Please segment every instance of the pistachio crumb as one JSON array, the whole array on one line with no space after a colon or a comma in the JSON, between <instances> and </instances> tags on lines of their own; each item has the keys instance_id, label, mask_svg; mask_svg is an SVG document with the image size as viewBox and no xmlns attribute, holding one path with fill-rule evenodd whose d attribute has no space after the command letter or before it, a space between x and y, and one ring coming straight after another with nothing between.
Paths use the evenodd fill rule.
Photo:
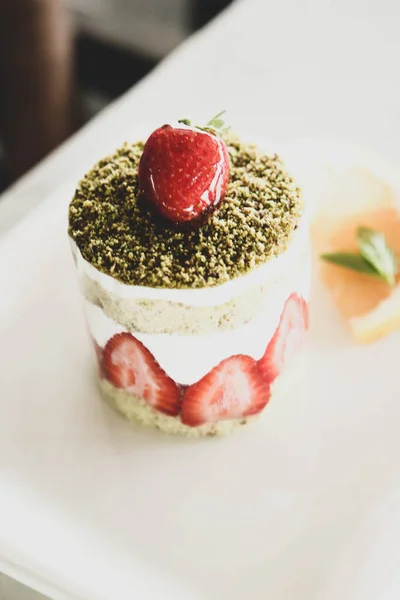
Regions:
<instances>
[{"instance_id":1,"label":"pistachio crumb","mask_svg":"<svg viewBox=\"0 0 400 600\"><path fill-rule=\"evenodd\" d=\"M181 229L156 217L144 199L140 197L137 172L144 143L125 144L112 155L100 161L80 182L69 208L69 234L76 242L84 258L96 268L127 284L166 288L198 288L222 284L249 271L283 252L286 248L292 232L296 229L303 210L300 192L277 155L269 157L252 145L245 144L231 134L226 139L231 164L230 179L225 198L202 225L194 225Z\"/></svg>"}]
</instances>

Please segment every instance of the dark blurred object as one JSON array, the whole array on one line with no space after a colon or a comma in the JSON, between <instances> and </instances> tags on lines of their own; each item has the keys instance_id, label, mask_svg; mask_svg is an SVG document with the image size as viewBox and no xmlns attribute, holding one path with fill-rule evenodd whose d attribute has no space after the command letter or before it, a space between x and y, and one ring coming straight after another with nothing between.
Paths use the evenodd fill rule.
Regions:
<instances>
[{"instance_id":1,"label":"dark blurred object","mask_svg":"<svg viewBox=\"0 0 400 600\"><path fill-rule=\"evenodd\" d=\"M5 189L8 187L11 182L11 179L8 171L6 167L5 158L3 153L0 148L0 193Z\"/></svg>"},{"instance_id":2,"label":"dark blurred object","mask_svg":"<svg viewBox=\"0 0 400 600\"><path fill-rule=\"evenodd\" d=\"M68 16L59 0L0 0L0 118L4 148L9 172L12 178L17 178L62 142L72 131L72 40Z\"/></svg>"},{"instance_id":3,"label":"dark blurred object","mask_svg":"<svg viewBox=\"0 0 400 600\"><path fill-rule=\"evenodd\" d=\"M231 0L109 0L105 3L94 3L89 0L66 0L73 11L78 23L80 32L77 45L77 67L81 97L85 117L89 118L112 100L127 90L144 76L166 55L194 31L204 25L234 1Z\"/></svg>"},{"instance_id":4,"label":"dark blurred object","mask_svg":"<svg viewBox=\"0 0 400 600\"><path fill-rule=\"evenodd\" d=\"M114 46L86 35L80 34L77 39L76 49L77 61L76 70L79 88L83 95L97 94L98 98L104 97L104 103L119 96L127 90L136 82L141 79L157 64L156 60L133 53L119 46Z\"/></svg>"},{"instance_id":5,"label":"dark blurred object","mask_svg":"<svg viewBox=\"0 0 400 600\"><path fill-rule=\"evenodd\" d=\"M234 0L0 0L0 192L15 178L41 159L67 137L77 123L81 125L146 75L157 63L195 30L202 26ZM71 32L64 10L72 16L76 24L75 64L76 70L75 102L72 101L72 65ZM74 105L78 110L79 119L72 123L71 110Z\"/></svg>"},{"instance_id":6,"label":"dark blurred object","mask_svg":"<svg viewBox=\"0 0 400 600\"><path fill-rule=\"evenodd\" d=\"M116 46L153 60L159 60L170 52L195 30L202 26L234 0L96 0L64 0L74 15L83 34L110 46Z\"/></svg>"},{"instance_id":7,"label":"dark blurred object","mask_svg":"<svg viewBox=\"0 0 400 600\"><path fill-rule=\"evenodd\" d=\"M191 20L192 28L195 30L203 26L218 14L230 4L231 4L233 0L192 0L192 11Z\"/></svg>"},{"instance_id":8,"label":"dark blurred object","mask_svg":"<svg viewBox=\"0 0 400 600\"><path fill-rule=\"evenodd\" d=\"M136 54L155 60L159 60L177 46L191 33L187 25L190 12L192 0L64 0L76 19L82 33L109 46L119 47Z\"/></svg>"}]
</instances>

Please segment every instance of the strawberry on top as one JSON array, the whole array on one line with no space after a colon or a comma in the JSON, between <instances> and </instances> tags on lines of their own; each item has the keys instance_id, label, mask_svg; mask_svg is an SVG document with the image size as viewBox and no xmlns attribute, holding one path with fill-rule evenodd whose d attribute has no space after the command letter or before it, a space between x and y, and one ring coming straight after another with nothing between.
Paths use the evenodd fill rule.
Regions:
<instances>
[{"instance_id":1,"label":"strawberry on top","mask_svg":"<svg viewBox=\"0 0 400 600\"><path fill-rule=\"evenodd\" d=\"M169 220L178 223L192 221L219 203L225 195L230 171L229 158L226 143L217 135L217 131L223 124L219 114L203 129L191 126L189 120L182 120L180 126L164 125L154 131L146 142L139 166L139 181L141 192L157 211Z\"/></svg>"}]
</instances>

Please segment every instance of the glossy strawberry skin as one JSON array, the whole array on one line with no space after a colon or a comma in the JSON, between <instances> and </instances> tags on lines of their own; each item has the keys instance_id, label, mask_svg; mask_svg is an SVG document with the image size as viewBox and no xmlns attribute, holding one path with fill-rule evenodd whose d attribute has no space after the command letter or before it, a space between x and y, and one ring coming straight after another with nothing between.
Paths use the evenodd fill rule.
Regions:
<instances>
[{"instance_id":1,"label":"glossy strawberry skin","mask_svg":"<svg viewBox=\"0 0 400 600\"><path fill-rule=\"evenodd\" d=\"M95 352L97 362L98 370L98 374L100 378L104 378L104 369L103 360L104 358L103 353L103 349L97 342L93 337L92 341Z\"/></svg>"},{"instance_id":2,"label":"glossy strawberry skin","mask_svg":"<svg viewBox=\"0 0 400 600\"><path fill-rule=\"evenodd\" d=\"M272 338L269 343L263 356L258 362L259 369L264 381L269 385L279 376L284 369L286 365L304 346L309 323L308 304L305 299L293 292L286 301L284 307L278 326Z\"/></svg>"},{"instance_id":3,"label":"glossy strawberry skin","mask_svg":"<svg viewBox=\"0 0 400 600\"><path fill-rule=\"evenodd\" d=\"M217 205L225 195L229 176L229 157L225 142L211 132L189 127L175 127L164 125L153 132L146 142L139 166L139 183L142 194L162 216L176 223L184 223L196 219Z\"/></svg>"},{"instance_id":4,"label":"glossy strawberry skin","mask_svg":"<svg viewBox=\"0 0 400 600\"><path fill-rule=\"evenodd\" d=\"M256 361L247 355L234 355L224 360L196 383L188 387L184 393L182 401L181 419L184 424L193 427L208 423L216 422L228 419L235 419L244 418L259 413L266 405L270 396L269 387L265 385L259 373Z\"/></svg>"},{"instance_id":5,"label":"glossy strawberry skin","mask_svg":"<svg viewBox=\"0 0 400 600\"><path fill-rule=\"evenodd\" d=\"M103 369L104 375L109 382L117 388L122 389L139 397L155 409L170 416L178 416L180 409L180 397L181 393L179 387L161 368L150 351L139 340L129 333L124 332L114 335L106 344L103 354Z\"/></svg>"}]
</instances>

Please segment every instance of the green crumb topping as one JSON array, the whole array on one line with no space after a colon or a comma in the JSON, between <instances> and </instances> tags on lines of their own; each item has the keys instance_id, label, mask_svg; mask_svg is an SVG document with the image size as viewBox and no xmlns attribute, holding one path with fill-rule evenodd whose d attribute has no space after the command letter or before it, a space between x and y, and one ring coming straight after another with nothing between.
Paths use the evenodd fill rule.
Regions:
<instances>
[{"instance_id":1,"label":"green crumb topping","mask_svg":"<svg viewBox=\"0 0 400 600\"><path fill-rule=\"evenodd\" d=\"M260 152L255 146L242 143L236 137L230 136L226 138L231 164L230 178L226 195L217 208L202 225L187 226L183 229L158 218L139 194L138 167L144 143L126 144L112 155L99 162L80 183L69 208L69 234L75 241L85 259L99 270L127 284L166 288L199 288L221 284L252 270L285 250L291 235L298 225L303 209L299 191L277 155L270 157Z\"/></svg>"}]
</instances>

